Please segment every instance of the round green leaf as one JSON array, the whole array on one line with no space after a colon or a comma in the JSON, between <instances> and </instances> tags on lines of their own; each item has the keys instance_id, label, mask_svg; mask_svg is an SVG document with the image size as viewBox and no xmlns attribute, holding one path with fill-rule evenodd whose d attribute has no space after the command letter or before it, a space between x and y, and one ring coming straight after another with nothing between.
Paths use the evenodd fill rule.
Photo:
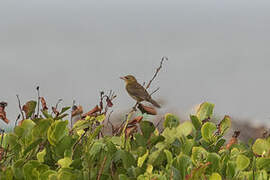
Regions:
<instances>
[{"instance_id":1,"label":"round green leaf","mask_svg":"<svg viewBox=\"0 0 270 180\"><path fill-rule=\"evenodd\" d=\"M187 136L192 133L192 132L194 128L191 122L187 121L185 121L185 122L181 124L176 128L176 132L178 137L185 136Z\"/></svg>"},{"instance_id":2,"label":"round green leaf","mask_svg":"<svg viewBox=\"0 0 270 180\"><path fill-rule=\"evenodd\" d=\"M226 133L231 127L231 118L230 117L226 115L220 123L219 130L222 135Z\"/></svg>"},{"instance_id":3,"label":"round green leaf","mask_svg":"<svg viewBox=\"0 0 270 180\"><path fill-rule=\"evenodd\" d=\"M209 102L205 102L201 104L196 114L196 115L200 121L202 121L208 118L211 118L213 114L214 104L208 103Z\"/></svg>"},{"instance_id":4,"label":"round green leaf","mask_svg":"<svg viewBox=\"0 0 270 180\"><path fill-rule=\"evenodd\" d=\"M248 167L250 163L250 159L244 155L241 155L241 154L237 156L236 163L237 167L239 170L243 170L247 168Z\"/></svg>"},{"instance_id":5,"label":"round green leaf","mask_svg":"<svg viewBox=\"0 0 270 180\"><path fill-rule=\"evenodd\" d=\"M269 154L270 150L270 144L267 140L259 138L259 139L256 140L252 147L252 149L254 153L254 154L262 156L263 155L267 156Z\"/></svg>"},{"instance_id":6,"label":"round green leaf","mask_svg":"<svg viewBox=\"0 0 270 180\"><path fill-rule=\"evenodd\" d=\"M170 113L166 113L168 114L165 114L165 119L163 124L164 126L164 128L169 127L169 128L176 127L179 125L179 118L176 116Z\"/></svg>"},{"instance_id":7,"label":"round green leaf","mask_svg":"<svg viewBox=\"0 0 270 180\"><path fill-rule=\"evenodd\" d=\"M201 131L202 137L206 142L210 142L209 143L214 141L215 140L214 133L216 130L216 125L214 123L210 122L207 122L202 126Z\"/></svg>"},{"instance_id":8,"label":"round green leaf","mask_svg":"<svg viewBox=\"0 0 270 180\"><path fill-rule=\"evenodd\" d=\"M147 151L143 156L138 158L138 162L137 165L138 167L142 167L142 166L144 162L148 156L149 155L149 151L147 149Z\"/></svg>"},{"instance_id":9,"label":"round green leaf","mask_svg":"<svg viewBox=\"0 0 270 180\"><path fill-rule=\"evenodd\" d=\"M72 159L70 157L67 157L63 158L59 160L58 161L57 163L63 168L68 168L72 162Z\"/></svg>"},{"instance_id":10,"label":"round green leaf","mask_svg":"<svg viewBox=\"0 0 270 180\"><path fill-rule=\"evenodd\" d=\"M193 163L197 166L199 166L202 162L203 164L206 163L207 159L209 153L203 148L201 147L193 147L192 150L192 156L191 156Z\"/></svg>"},{"instance_id":11,"label":"round green leaf","mask_svg":"<svg viewBox=\"0 0 270 180\"><path fill-rule=\"evenodd\" d=\"M209 180L222 180L222 177L218 174L220 173L212 173L212 174L209 178Z\"/></svg>"},{"instance_id":12,"label":"round green leaf","mask_svg":"<svg viewBox=\"0 0 270 180\"><path fill-rule=\"evenodd\" d=\"M40 163L43 163L44 162L44 158L46 154L46 149L44 148L43 150L37 153L37 158Z\"/></svg>"}]
</instances>

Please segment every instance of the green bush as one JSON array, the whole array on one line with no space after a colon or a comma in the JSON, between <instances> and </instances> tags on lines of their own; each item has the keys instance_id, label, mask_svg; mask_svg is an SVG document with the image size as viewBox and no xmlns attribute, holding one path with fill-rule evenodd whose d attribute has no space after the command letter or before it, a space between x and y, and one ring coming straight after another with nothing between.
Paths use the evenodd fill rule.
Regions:
<instances>
[{"instance_id":1,"label":"green bush","mask_svg":"<svg viewBox=\"0 0 270 180\"><path fill-rule=\"evenodd\" d=\"M214 105L210 103L203 103L196 114L190 116L191 121L180 123L178 118L171 114L165 114L164 129L160 132L153 123L142 119L138 124L140 131L131 133L127 136L126 131L129 127L127 122L119 135L101 137L100 133L106 116L102 114L95 116L88 116L83 120L78 120L72 129L68 129L68 121L62 119L67 108L64 108L55 118L44 110L42 118L35 118L24 120L22 124L16 127L13 132L5 135L1 159L0 180L86 180L90 179L115 180L124 180L133 179L146 180L150 179L161 180L171 179L180 180L189 180L208 179L212 180L231 179L247 179L266 180L270 178L270 138L258 139L253 144L249 145L237 142L237 137L233 137L227 144L223 137L228 131L231 126L230 116L226 116L217 125L211 121ZM28 118L32 116L33 111L29 110L27 116Z\"/></svg>"}]
</instances>

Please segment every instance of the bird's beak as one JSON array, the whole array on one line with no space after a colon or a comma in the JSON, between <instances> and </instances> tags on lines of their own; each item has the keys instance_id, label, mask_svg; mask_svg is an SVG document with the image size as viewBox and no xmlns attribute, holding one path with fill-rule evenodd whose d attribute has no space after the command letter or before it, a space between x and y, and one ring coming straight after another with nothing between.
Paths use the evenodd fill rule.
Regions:
<instances>
[{"instance_id":1,"label":"bird's beak","mask_svg":"<svg viewBox=\"0 0 270 180\"><path fill-rule=\"evenodd\" d=\"M120 77L120 79L125 80L127 79L124 77Z\"/></svg>"}]
</instances>

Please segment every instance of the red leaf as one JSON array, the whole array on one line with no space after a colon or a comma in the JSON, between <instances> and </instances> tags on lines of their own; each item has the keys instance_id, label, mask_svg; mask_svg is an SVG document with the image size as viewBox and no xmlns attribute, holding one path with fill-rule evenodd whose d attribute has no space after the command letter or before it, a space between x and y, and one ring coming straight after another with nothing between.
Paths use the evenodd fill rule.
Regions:
<instances>
[{"instance_id":1,"label":"red leaf","mask_svg":"<svg viewBox=\"0 0 270 180\"><path fill-rule=\"evenodd\" d=\"M42 106L42 110L44 111L48 110L48 108L46 104L45 98L43 97L40 98L40 99Z\"/></svg>"},{"instance_id":2,"label":"red leaf","mask_svg":"<svg viewBox=\"0 0 270 180\"><path fill-rule=\"evenodd\" d=\"M136 125L128 127L127 127L125 131L126 138L127 137L128 137L134 133L135 131L136 133L137 127Z\"/></svg>"},{"instance_id":3,"label":"red leaf","mask_svg":"<svg viewBox=\"0 0 270 180\"><path fill-rule=\"evenodd\" d=\"M146 106L140 103L138 107L142 113L146 113L152 115L156 115L157 113L157 112L154 108Z\"/></svg>"},{"instance_id":4,"label":"red leaf","mask_svg":"<svg viewBox=\"0 0 270 180\"><path fill-rule=\"evenodd\" d=\"M7 103L3 102L1 102L0 105L0 119L2 119L7 125L10 121L7 119L6 115L5 108L7 105Z\"/></svg>"},{"instance_id":5,"label":"red leaf","mask_svg":"<svg viewBox=\"0 0 270 180\"><path fill-rule=\"evenodd\" d=\"M78 106L77 108L76 106L76 109L72 111L72 117L74 117L75 116L83 113L83 109L82 106Z\"/></svg>"},{"instance_id":6,"label":"red leaf","mask_svg":"<svg viewBox=\"0 0 270 180\"><path fill-rule=\"evenodd\" d=\"M237 139L240 134L240 131L235 131L232 137L227 145L226 144L226 149L230 149L230 148L232 145L237 143L238 141L238 139Z\"/></svg>"},{"instance_id":7,"label":"red leaf","mask_svg":"<svg viewBox=\"0 0 270 180\"><path fill-rule=\"evenodd\" d=\"M52 107L53 114L54 113L57 117L59 115L59 111L54 107Z\"/></svg>"},{"instance_id":8,"label":"red leaf","mask_svg":"<svg viewBox=\"0 0 270 180\"><path fill-rule=\"evenodd\" d=\"M98 106L97 104L93 109L86 113L82 115L83 118L87 116L90 116L97 112L101 111L101 110Z\"/></svg>"},{"instance_id":9,"label":"red leaf","mask_svg":"<svg viewBox=\"0 0 270 180\"><path fill-rule=\"evenodd\" d=\"M140 123L140 122L143 118L143 116L138 116L136 117L132 120L132 121L127 124L130 125L135 125L136 123Z\"/></svg>"},{"instance_id":10,"label":"red leaf","mask_svg":"<svg viewBox=\"0 0 270 180\"><path fill-rule=\"evenodd\" d=\"M112 100L111 102L110 98L107 97L106 100L108 107L112 107L113 105Z\"/></svg>"}]
</instances>

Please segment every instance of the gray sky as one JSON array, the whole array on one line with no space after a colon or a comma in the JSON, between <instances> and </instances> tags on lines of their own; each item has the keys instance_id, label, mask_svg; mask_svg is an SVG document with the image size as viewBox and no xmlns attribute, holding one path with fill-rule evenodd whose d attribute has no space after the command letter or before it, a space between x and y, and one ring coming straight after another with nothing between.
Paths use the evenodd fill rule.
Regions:
<instances>
[{"instance_id":1,"label":"gray sky","mask_svg":"<svg viewBox=\"0 0 270 180\"><path fill-rule=\"evenodd\" d=\"M166 104L161 112L171 109L178 111L186 117L193 106L204 101L209 101L216 104L215 112L220 115L226 114L243 119L247 118L257 122L269 123L270 111L269 91L270 58L270 1L228 0L208 0L202 1L180 0L153 1L139 0L134 1L122 0L105 1L101 0L94 1L78 0L47 0L39 1L29 0L19 1L9 0L0 2L0 68L2 76L0 99L9 102L7 110L8 116L13 123L19 112L17 107L16 94L19 94L23 102L36 96L35 88L38 84L41 88L41 94L46 97L48 104L55 104L58 98L64 98L64 105L70 105L73 99L84 106L88 111L98 100L98 94L100 90L108 90L113 89L118 95L114 111L122 111L133 105L133 100L126 95L123 82L118 77L127 74L134 74L140 82L149 81L162 56L167 56L170 60L165 63L158 80L153 83L152 90L160 86L160 91L154 95L155 99L166 99Z\"/></svg>"}]
</instances>

